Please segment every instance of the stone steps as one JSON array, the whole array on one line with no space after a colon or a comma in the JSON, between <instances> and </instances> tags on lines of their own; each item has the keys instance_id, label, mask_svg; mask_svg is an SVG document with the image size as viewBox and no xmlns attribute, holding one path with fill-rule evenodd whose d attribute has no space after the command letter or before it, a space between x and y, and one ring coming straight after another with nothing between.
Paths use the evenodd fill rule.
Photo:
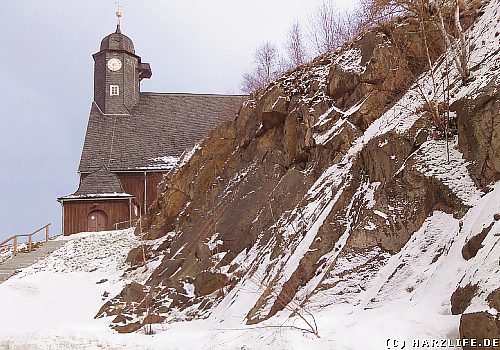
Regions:
<instances>
[{"instance_id":1,"label":"stone steps","mask_svg":"<svg viewBox=\"0 0 500 350\"><path fill-rule=\"evenodd\" d=\"M67 242L65 241L47 241L40 247L30 253L19 253L15 256L11 258L0 264L0 284L6 280L16 273L16 271L29 266L35 263L56 250Z\"/></svg>"}]
</instances>

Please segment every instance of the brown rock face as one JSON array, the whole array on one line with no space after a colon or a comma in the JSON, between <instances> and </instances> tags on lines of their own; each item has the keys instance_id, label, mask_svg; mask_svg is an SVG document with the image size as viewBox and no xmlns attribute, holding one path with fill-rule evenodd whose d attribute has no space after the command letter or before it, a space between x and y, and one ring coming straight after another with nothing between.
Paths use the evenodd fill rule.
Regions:
<instances>
[{"instance_id":1,"label":"brown rock face","mask_svg":"<svg viewBox=\"0 0 500 350\"><path fill-rule=\"evenodd\" d=\"M196 276L194 283L195 289L195 293L199 295L209 295L212 293L221 289L229 284L229 280L227 275L220 273L216 273L205 271Z\"/></svg>"},{"instance_id":2,"label":"brown rock face","mask_svg":"<svg viewBox=\"0 0 500 350\"><path fill-rule=\"evenodd\" d=\"M133 266L144 264L144 252L141 246L134 248L128 253L126 261L130 263Z\"/></svg>"},{"instance_id":3,"label":"brown rock face","mask_svg":"<svg viewBox=\"0 0 500 350\"><path fill-rule=\"evenodd\" d=\"M456 112L458 116L457 120L459 136L459 147L465 158L471 161L470 170L478 184L483 187L492 182L500 180L500 91L497 85L493 82L476 93L474 98L459 100L451 106L451 110Z\"/></svg>"},{"instance_id":4,"label":"brown rock face","mask_svg":"<svg viewBox=\"0 0 500 350\"><path fill-rule=\"evenodd\" d=\"M488 344L488 340L499 339L500 337L500 322L488 313L484 312L476 312L478 313L462 314L460 321L460 326L459 330L461 339L474 339L481 344ZM463 350L480 349L500 349L500 346L484 346L472 345L470 344L463 346Z\"/></svg>"},{"instance_id":5,"label":"brown rock face","mask_svg":"<svg viewBox=\"0 0 500 350\"><path fill-rule=\"evenodd\" d=\"M146 296L146 293L143 286L136 282L133 282L129 284L122 290L121 295L123 300L127 303L139 303L143 301Z\"/></svg>"},{"instance_id":6,"label":"brown rock face","mask_svg":"<svg viewBox=\"0 0 500 350\"><path fill-rule=\"evenodd\" d=\"M140 329L141 329L142 325L141 322L132 322L134 323L129 323L123 326L117 325L116 325L112 328L114 329L119 333L130 333L135 332ZM117 320L115 317L114 323L120 323L121 320Z\"/></svg>"},{"instance_id":7,"label":"brown rock face","mask_svg":"<svg viewBox=\"0 0 500 350\"><path fill-rule=\"evenodd\" d=\"M124 322L129 319L120 314L124 311L131 307L135 308L142 303L145 299L147 295L146 288L140 284L136 282L132 282L124 287L121 293L112 300L107 302L99 311L95 317L95 318L99 318L107 316L120 315L116 319Z\"/></svg>"},{"instance_id":8,"label":"brown rock face","mask_svg":"<svg viewBox=\"0 0 500 350\"><path fill-rule=\"evenodd\" d=\"M402 131L375 124L395 103L425 68L425 53L421 39L414 34L417 23L402 21L390 32L377 28L336 52L319 57L309 64L300 67L254 94L242 107L236 120L222 125L211 133L179 168L169 174L143 225L147 238L156 241L147 247L146 259L163 258L144 286L132 283L100 310L98 316L117 315L112 325L123 331L133 330L147 323L207 317L224 297L241 289L253 291L252 305L246 305L246 323L257 323L274 315L294 302L303 304L318 291L330 290L353 271L364 277L375 273L391 254L397 253L436 209L460 218L467 207L448 185L417 169L424 145L429 142L433 134L432 124L417 112L416 121ZM462 144L481 143L485 148L484 164L492 164L489 171L475 170L483 184L499 175L494 160L496 151L482 132L469 132L465 136L459 133ZM431 34L429 38L431 59L437 58L443 49L440 39ZM486 120L492 120L493 100L475 104ZM348 270L337 271L338 261L353 259L359 264ZM128 259L134 266L140 264L143 252L137 249L130 252ZM457 115L463 108L456 104Z\"/></svg>"},{"instance_id":9,"label":"brown rock face","mask_svg":"<svg viewBox=\"0 0 500 350\"><path fill-rule=\"evenodd\" d=\"M451 312L453 315L462 314L467 308L470 304L477 291L477 285L471 285L469 284L464 287L458 287L452 295L451 298Z\"/></svg>"},{"instance_id":10,"label":"brown rock face","mask_svg":"<svg viewBox=\"0 0 500 350\"><path fill-rule=\"evenodd\" d=\"M488 295L487 300L489 306L496 309L498 311L500 311L500 288L498 288L492 292Z\"/></svg>"},{"instance_id":11,"label":"brown rock face","mask_svg":"<svg viewBox=\"0 0 500 350\"><path fill-rule=\"evenodd\" d=\"M347 109L366 99L359 111L352 118L352 123L364 130L397 100L413 81L415 77L421 74L426 66L424 43L418 32L418 23L409 21L402 23L389 33L385 29L379 28L367 33L359 40L352 44L352 50L359 50L361 57L358 68L347 55L343 60L339 59L339 63L334 62L330 71L328 91L338 106ZM429 30L428 33L434 33L429 37L430 43L430 56L435 60L444 50L435 30Z\"/></svg>"},{"instance_id":12,"label":"brown rock face","mask_svg":"<svg viewBox=\"0 0 500 350\"><path fill-rule=\"evenodd\" d=\"M484 228L481 232L473 237L468 241L467 241L462 250L462 255L465 260L468 260L476 256L477 252L483 247L482 243L491 230L493 223L488 227Z\"/></svg>"}]
</instances>

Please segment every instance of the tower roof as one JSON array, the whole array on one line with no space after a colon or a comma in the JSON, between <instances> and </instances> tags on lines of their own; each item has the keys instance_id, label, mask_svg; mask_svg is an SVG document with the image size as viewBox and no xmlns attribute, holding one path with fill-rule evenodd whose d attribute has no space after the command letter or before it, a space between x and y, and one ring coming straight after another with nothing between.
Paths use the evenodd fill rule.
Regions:
<instances>
[{"instance_id":1,"label":"tower roof","mask_svg":"<svg viewBox=\"0 0 500 350\"><path fill-rule=\"evenodd\" d=\"M135 54L134 44L130 38L125 35L121 33L120 24L118 24L115 32L110 34L103 39L100 46L100 51L107 50L123 50Z\"/></svg>"}]
</instances>

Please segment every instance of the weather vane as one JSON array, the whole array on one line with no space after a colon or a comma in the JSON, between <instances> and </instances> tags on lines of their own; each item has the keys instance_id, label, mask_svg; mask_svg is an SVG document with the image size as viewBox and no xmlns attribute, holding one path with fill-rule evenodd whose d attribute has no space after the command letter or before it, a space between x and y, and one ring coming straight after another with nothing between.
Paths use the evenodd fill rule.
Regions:
<instances>
[{"instance_id":1,"label":"weather vane","mask_svg":"<svg viewBox=\"0 0 500 350\"><path fill-rule=\"evenodd\" d=\"M118 0L114 2L117 7L116 15L117 19L117 25L120 26L120 23L122 15L121 9L124 7L120 1Z\"/></svg>"}]
</instances>

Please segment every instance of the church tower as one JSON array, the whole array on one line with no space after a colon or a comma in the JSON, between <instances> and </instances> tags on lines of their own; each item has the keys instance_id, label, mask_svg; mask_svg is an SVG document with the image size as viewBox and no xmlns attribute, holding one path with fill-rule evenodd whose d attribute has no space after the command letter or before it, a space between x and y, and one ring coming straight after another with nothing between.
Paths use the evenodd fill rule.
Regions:
<instances>
[{"instance_id":1,"label":"church tower","mask_svg":"<svg viewBox=\"0 0 500 350\"><path fill-rule=\"evenodd\" d=\"M105 37L101 42L100 51L93 55L94 63L94 101L104 114L115 115L130 115L132 108L138 103L140 95L140 81L145 78L150 78L152 74L149 63L141 63L141 57L136 55L133 43L131 39L121 33L119 20L115 32ZM118 20L121 15L118 11Z\"/></svg>"}]
</instances>

